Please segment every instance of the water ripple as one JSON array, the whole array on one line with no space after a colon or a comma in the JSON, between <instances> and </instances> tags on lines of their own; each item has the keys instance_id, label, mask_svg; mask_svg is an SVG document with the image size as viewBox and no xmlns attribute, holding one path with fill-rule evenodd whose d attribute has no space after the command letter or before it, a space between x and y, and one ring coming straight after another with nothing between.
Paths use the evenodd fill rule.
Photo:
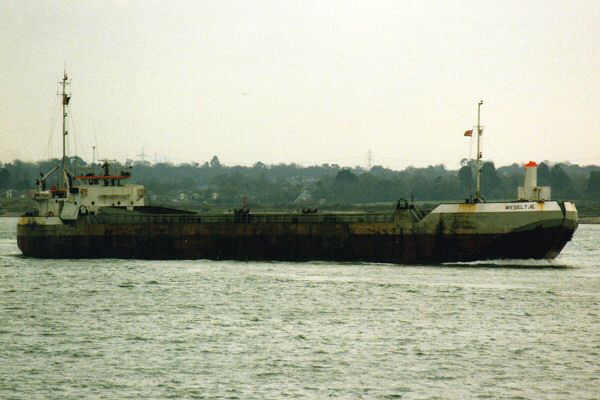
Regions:
<instances>
[{"instance_id":1,"label":"water ripple","mask_svg":"<svg viewBox=\"0 0 600 400\"><path fill-rule=\"evenodd\" d=\"M595 399L600 391L600 244L600 226L582 226L557 261L506 261L428 266L397 266L388 264L173 261L71 260L30 260L19 255L14 238L14 220L0 218L0 399L73 398L216 398L231 399L328 398L432 399L436 398Z\"/></svg>"}]
</instances>

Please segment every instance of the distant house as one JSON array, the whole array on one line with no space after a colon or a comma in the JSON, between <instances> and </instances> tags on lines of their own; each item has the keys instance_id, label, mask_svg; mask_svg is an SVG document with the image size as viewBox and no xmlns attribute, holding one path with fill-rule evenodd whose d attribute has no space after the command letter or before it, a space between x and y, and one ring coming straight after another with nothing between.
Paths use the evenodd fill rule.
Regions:
<instances>
[{"instance_id":1,"label":"distant house","mask_svg":"<svg viewBox=\"0 0 600 400\"><path fill-rule=\"evenodd\" d=\"M308 202L312 200L312 196L306 188L302 190L302 191L294 201L294 203L304 203Z\"/></svg>"},{"instance_id":2,"label":"distant house","mask_svg":"<svg viewBox=\"0 0 600 400\"><path fill-rule=\"evenodd\" d=\"M188 201L189 196L188 195L187 193L181 192L176 195L175 201L183 202Z\"/></svg>"},{"instance_id":3,"label":"distant house","mask_svg":"<svg viewBox=\"0 0 600 400\"><path fill-rule=\"evenodd\" d=\"M13 189L9 189L4 193L5 197L9 199L18 194L19 193L15 190Z\"/></svg>"}]
</instances>

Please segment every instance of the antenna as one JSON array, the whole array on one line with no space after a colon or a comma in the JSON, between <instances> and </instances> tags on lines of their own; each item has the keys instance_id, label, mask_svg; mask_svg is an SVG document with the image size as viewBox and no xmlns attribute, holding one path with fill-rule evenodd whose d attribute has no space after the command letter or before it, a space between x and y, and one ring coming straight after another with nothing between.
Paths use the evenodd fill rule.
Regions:
<instances>
[{"instance_id":1,"label":"antenna","mask_svg":"<svg viewBox=\"0 0 600 400\"><path fill-rule=\"evenodd\" d=\"M92 172L95 176L95 169L96 151L96 145L92 146L93 151L92 168Z\"/></svg>"},{"instance_id":2,"label":"antenna","mask_svg":"<svg viewBox=\"0 0 600 400\"><path fill-rule=\"evenodd\" d=\"M478 103L477 126L477 184L476 195L475 200L478 202L482 200L481 195L481 165L482 153L480 149L480 138L481 134L480 115L480 109L483 102L482 100Z\"/></svg>"},{"instance_id":3,"label":"antenna","mask_svg":"<svg viewBox=\"0 0 600 400\"><path fill-rule=\"evenodd\" d=\"M369 149L367 155L367 170L370 170L372 167L372 151L373 150Z\"/></svg>"},{"instance_id":4,"label":"antenna","mask_svg":"<svg viewBox=\"0 0 600 400\"><path fill-rule=\"evenodd\" d=\"M136 155L137 156L141 158L142 165L143 164L145 163L145 158L147 154L144 151L144 146L142 146L141 153Z\"/></svg>"}]
</instances>

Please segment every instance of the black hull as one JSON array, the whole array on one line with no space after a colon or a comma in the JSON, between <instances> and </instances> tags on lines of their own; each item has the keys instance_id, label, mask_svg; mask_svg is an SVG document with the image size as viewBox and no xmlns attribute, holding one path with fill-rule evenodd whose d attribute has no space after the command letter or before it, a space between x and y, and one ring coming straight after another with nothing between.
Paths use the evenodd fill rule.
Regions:
<instances>
[{"instance_id":1,"label":"black hull","mask_svg":"<svg viewBox=\"0 0 600 400\"><path fill-rule=\"evenodd\" d=\"M331 234L324 233L320 234L258 234L241 231L234 235L220 231L218 226L203 232L194 227L171 225L145 225L127 226L117 225L101 225L80 234L78 228L60 227L65 232L44 232L45 227L33 225L19 227L18 245L25 256L43 258L112 258L135 259L189 259L311 261L316 260L397 263L433 263L470 261L492 259L554 259L573 235L574 229L563 226L539 229L533 228L505 234L455 234L451 235L435 234L371 234L367 235ZM340 230L332 226L331 233ZM93 229L103 234L93 234Z\"/></svg>"}]
</instances>

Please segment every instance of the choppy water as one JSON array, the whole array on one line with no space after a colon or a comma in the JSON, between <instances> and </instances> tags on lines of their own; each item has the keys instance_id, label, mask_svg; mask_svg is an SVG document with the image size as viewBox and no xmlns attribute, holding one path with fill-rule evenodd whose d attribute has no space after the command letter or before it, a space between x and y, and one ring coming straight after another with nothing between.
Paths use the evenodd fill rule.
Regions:
<instances>
[{"instance_id":1,"label":"choppy water","mask_svg":"<svg viewBox=\"0 0 600 400\"><path fill-rule=\"evenodd\" d=\"M339 263L263 263L196 261L40 260L24 259L15 244L15 219L0 219L0 399L192 398L356 398L453 399L478 398L553 399L600 399L600 225L581 226L575 238L554 262L506 262L437 266L405 266Z\"/></svg>"}]
</instances>

